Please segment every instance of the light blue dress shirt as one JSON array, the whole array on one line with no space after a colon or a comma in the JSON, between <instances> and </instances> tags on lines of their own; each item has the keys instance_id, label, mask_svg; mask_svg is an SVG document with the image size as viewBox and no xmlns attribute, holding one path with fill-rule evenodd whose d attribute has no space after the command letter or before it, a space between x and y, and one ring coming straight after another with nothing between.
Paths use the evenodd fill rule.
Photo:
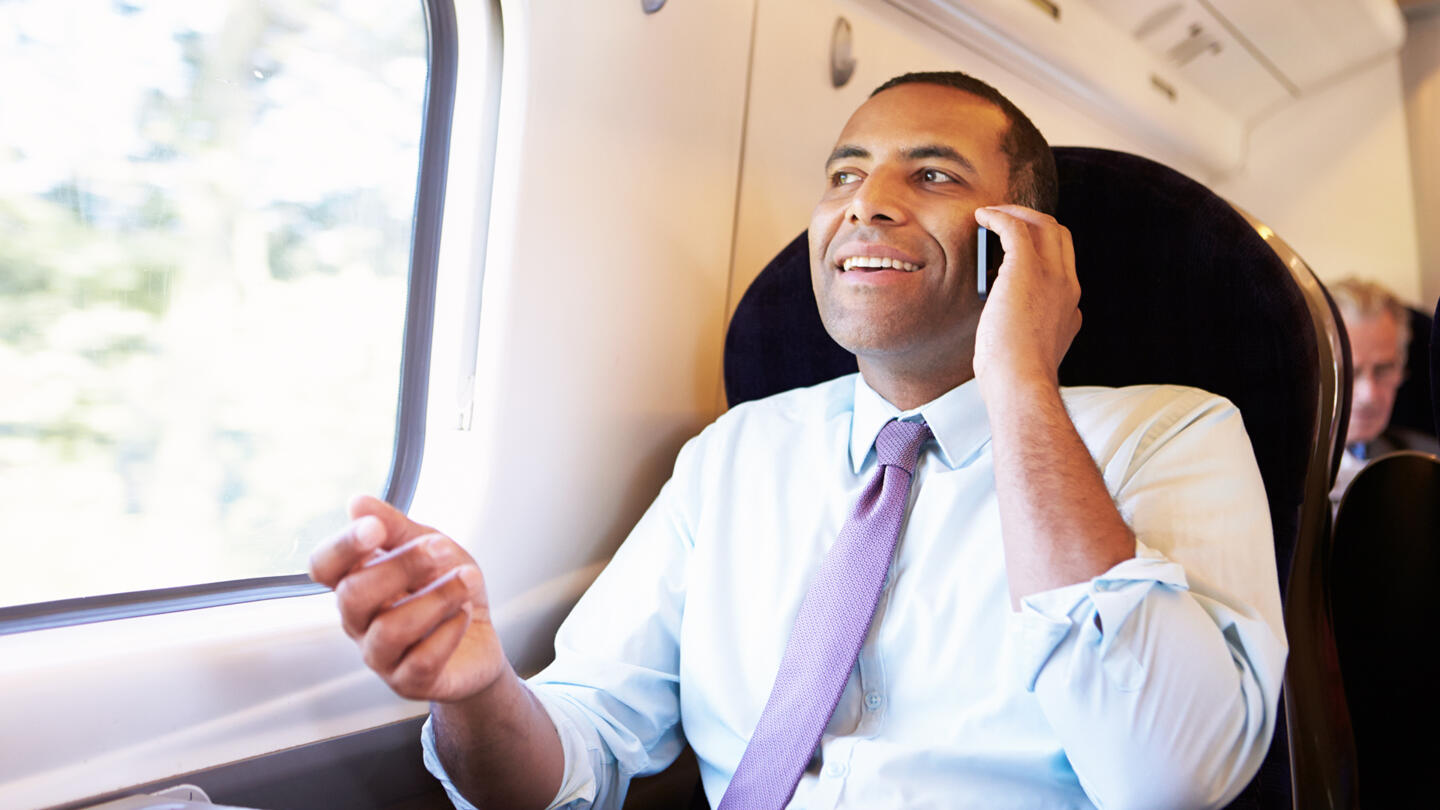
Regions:
<instances>
[{"instance_id":1,"label":"light blue dress shirt","mask_svg":"<svg viewBox=\"0 0 1440 810\"><path fill-rule=\"evenodd\" d=\"M1243 788L1259 766L1271 739L1287 650L1265 492L1239 412L1228 401L1198 390L1171 386L1064 389L1065 404L1137 541L1136 556L1093 580L1029 596L1017 613L1010 606L985 409L974 380L913 411L900 413L855 375L735 407L684 446L670 481L557 634L555 662L529 681L560 733L565 755L565 779L551 807L620 807L632 777L662 770L690 741L712 806L719 802L766 702L792 623L809 581L875 466L872 442L888 419L921 413L936 437L921 452L907 518L870 632L811 768L795 791L791 808L1100 808L1222 806ZM470 808L445 777L428 723L423 734L426 760L460 808Z\"/></svg>"}]
</instances>

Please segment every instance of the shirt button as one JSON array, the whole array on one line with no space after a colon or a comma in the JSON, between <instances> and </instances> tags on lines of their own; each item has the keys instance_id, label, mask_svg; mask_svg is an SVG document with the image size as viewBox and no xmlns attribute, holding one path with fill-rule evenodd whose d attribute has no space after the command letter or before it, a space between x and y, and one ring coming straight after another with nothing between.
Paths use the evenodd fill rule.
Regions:
<instances>
[{"instance_id":1,"label":"shirt button","mask_svg":"<svg viewBox=\"0 0 1440 810\"><path fill-rule=\"evenodd\" d=\"M846 767L843 763L837 762L832 762L826 766L825 772L827 776L836 777L841 777L845 775L846 771Z\"/></svg>"},{"instance_id":2,"label":"shirt button","mask_svg":"<svg viewBox=\"0 0 1440 810\"><path fill-rule=\"evenodd\" d=\"M866 694L864 699L866 708L871 711L878 710L882 702L881 696L878 692L872 691Z\"/></svg>"}]
</instances>

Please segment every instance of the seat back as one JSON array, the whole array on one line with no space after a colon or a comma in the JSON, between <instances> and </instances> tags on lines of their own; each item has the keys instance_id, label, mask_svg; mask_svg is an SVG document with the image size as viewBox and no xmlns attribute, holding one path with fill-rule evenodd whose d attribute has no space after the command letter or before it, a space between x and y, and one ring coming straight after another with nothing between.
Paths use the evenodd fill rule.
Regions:
<instances>
[{"instance_id":1,"label":"seat back","mask_svg":"<svg viewBox=\"0 0 1440 810\"><path fill-rule=\"evenodd\" d=\"M1327 495L1339 457L1346 416L1344 341L1332 303L1304 263L1270 231L1198 183L1151 160L1108 150L1059 146L1054 150L1060 178L1060 219L1073 233L1084 323L1059 371L1064 385L1186 384L1224 395L1239 407L1255 448L1270 506L1291 648L1285 703L1296 743L1288 757L1285 722L1277 723L1276 741L1259 776L1232 807L1290 807L1289 759L1294 758L1295 806L1329 807L1353 771L1353 756L1323 594L1323 564L1328 561L1329 513ZM855 359L825 334L811 290L805 234L800 235L763 270L740 301L727 336L724 377L731 405L855 371Z\"/></svg>"},{"instance_id":2,"label":"seat back","mask_svg":"<svg viewBox=\"0 0 1440 810\"><path fill-rule=\"evenodd\" d=\"M1330 592L1339 659L1356 741L1361 803L1368 807L1420 806L1416 799L1433 792L1430 769L1440 754L1440 740L1428 732L1440 721L1440 698L1434 693L1440 670L1430 642L1440 621L1440 604L1433 596L1434 584L1440 577L1440 461L1428 454L1408 451L1380 457L1359 472L1344 495L1336 516L1333 551L1335 574Z\"/></svg>"},{"instance_id":3,"label":"seat back","mask_svg":"<svg viewBox=\"0 0 1440 810\"><path fill-rule=\"evenodd\" d=\"M1440 430L1440 329L1432 329L1429 350L1431 390L1431 399L1435 426ZM1434 321L1440 321L1440 300L1437 300Z\"/></svg>"},{"instance_id":4,"label":"seat back","mask_svg":"<svg viewBox=\"0 0 1440 810\"><path fill-rule=\"evenodd\" d=\"M1432 338L1433 323L1430 314L1413 308L1408 308L1411 339L1406 360L1406 377L1397 391L1390 422L1391 426L1407 428L1433 437L1437 435L1437 426L1432 409L1432 384L1430 370L1430 345Z\"/></svg>"}]
</instances>

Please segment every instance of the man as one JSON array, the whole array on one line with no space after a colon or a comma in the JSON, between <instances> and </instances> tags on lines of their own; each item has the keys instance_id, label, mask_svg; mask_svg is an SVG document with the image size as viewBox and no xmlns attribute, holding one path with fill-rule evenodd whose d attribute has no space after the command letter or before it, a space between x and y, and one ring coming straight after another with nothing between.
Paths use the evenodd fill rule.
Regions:
<instances>
[{"instance_id":1,"label":"man","mask_svg":"<svg viewBox=\"0 0 1440 810\"><path fill-rule=\"evenodd\" d=\"M374 669L401 695L433 701L426 759L461 807L619 807L631 777L665 767L687 739L696 752L707 796L718 807L1173 807L1222 805L1244 787L1269 747L1286 650L1264 488L1235 408L1205 392L1173 387L1060 390L1056 370L1081 322L1070 234L1050 216L1057 186L1048 147L1028 119L989 86L962 74L908 74L882 86L849 120L826 164L827 184L809 227L813 286L827 330L857 356L860 373L734 408L685 446L669 483L557 635L557 661L526 685L510 670L491 626L479 571L460 546L369 498L351 504L355 522L312 557L312 577L337 589L344 623ZM813 721L769 712L777 693L807 690L811 675L794 676L787 644L806 637L813 594L864 508L873 480L901 462L879 461L888 430L905 424L919 442L902 530L877 592L867 634L839 669L839 700L799 751L798 780L768 784L770 730ZM984 309L974 288L976 222L1000 234L1006 257Z\"/></svg>"},{"instance_id":2,"label":"man","mask_svg":"<svg viewBox=\"0 0 1440 810\"><path fill-rule=\"evenodd\" d=\"M1351 410L1343 454L1335 485L1330 494L1332 505L1336 508L1353 478L1371 459L1401 450L1417 450L1440 454L1435 438L1409 429L1389 426L1397 391L1404 380L1410 335L1408 310L1390 291L1378 283L1348 278L1327 287L1340 311L1346 329L1352 363Z\"/></svg>"}]
</instances>

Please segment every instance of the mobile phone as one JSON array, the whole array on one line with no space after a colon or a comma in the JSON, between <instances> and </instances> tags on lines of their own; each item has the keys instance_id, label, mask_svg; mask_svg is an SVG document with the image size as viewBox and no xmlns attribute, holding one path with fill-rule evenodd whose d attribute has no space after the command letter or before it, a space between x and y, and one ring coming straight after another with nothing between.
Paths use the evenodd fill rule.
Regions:
<instances>
[{"instance_id":1,"label":"mobile phone","mask_svg":"<svg viewBox=\"0 0 1440 810\"><path fill-rule=\"evenodd\" d=\"M994 283L1003 259L1003 248L998 234L983 226L978 226L976 241L977 251L976 261L977 289L980 300L984 301Z\"/></svg>"}]
</instances>

